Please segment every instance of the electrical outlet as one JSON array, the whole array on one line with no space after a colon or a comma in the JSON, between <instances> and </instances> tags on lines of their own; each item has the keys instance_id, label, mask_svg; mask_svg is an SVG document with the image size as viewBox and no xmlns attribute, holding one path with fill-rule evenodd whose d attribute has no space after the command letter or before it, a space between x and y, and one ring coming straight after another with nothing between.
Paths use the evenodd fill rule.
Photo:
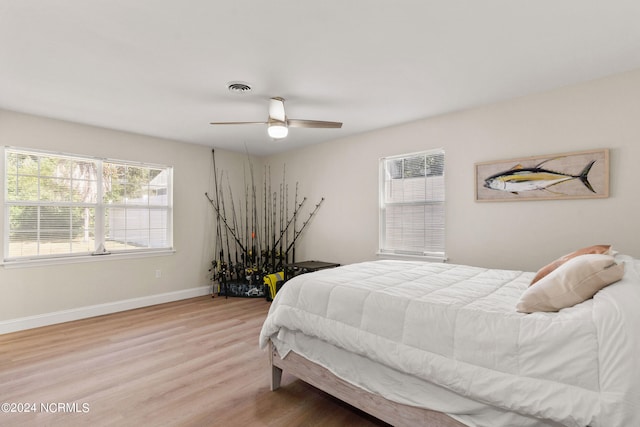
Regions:
<instances>
[{"instance_id":1,"label":"electrical outlet","mask_svg":"<svg viewBox=\"0 0 640 427\"><path fill-rule=\"evenodd\" d=\"M161 276L162 274L160 269L157 269L155 272L155 276L157 279L161 278Z\"/></svg>"}]
</instances>

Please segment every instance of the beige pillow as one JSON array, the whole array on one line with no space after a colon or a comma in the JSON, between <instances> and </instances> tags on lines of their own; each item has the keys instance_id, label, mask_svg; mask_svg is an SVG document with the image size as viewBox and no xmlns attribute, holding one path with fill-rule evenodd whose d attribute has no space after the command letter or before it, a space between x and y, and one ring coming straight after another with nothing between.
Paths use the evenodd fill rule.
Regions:
<instances>
[{"instance_id":1,"label":"beige pillow","mask_svg":"<svg viewBox=\"0 0 640 427\"><path fill-rule=\"evenodd\" d=\"M516 307L518 312L530 313L540 311L556 311L560 309L573 306L590 298L602 288L621 279L624 273L624 264L617 264L612 255L600 254L588 254L572 258L539 281L535 286L530 286L522 295Z\"/></svg>"},{"instance_id":2,"label":"beige pillow","mask_svg":"<svg viewBox=\"0 0 640 427\"><path fill-rule=\"evenodd\" d=\"M592 246L586 247L565 255L542 267L536 274L530 284L530 286L534 284L541 279L565 263L571 259L584 254L605 254L612 255L611 245L594 245Z\"/></svg>"}]
</instances>

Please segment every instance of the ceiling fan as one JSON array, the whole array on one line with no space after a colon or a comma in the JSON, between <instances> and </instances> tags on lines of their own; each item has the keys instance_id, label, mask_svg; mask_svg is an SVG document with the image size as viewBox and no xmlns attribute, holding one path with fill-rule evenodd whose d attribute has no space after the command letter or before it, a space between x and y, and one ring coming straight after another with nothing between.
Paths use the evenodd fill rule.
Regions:
<instances>
[{"instance_id":1,"label":"ceiling fan","mask_svg":"<svg viewBox=\"0 0 640 427\"><path fill-rule=\"evenodd\" d=\"M288 136L288 127L313 128L342 128L342 122L290 119L286 117L284 106L284 99L280 97L274 97L270 99L268 120L264 122L212 122L209 124L216 125L254 124L264 124L268 125L268 133L271 138L276 139L282 139Z\"/></svg>"}]
</instances>

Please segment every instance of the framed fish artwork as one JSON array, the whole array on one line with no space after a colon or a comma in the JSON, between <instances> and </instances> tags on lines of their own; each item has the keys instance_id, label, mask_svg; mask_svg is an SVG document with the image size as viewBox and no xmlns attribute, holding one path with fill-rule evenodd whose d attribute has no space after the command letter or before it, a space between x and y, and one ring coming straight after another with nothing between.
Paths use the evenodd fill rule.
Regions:
<instances>
[{"instance_id":1,"label":"framed fish artwork","mask_svg":"<svg viewBox=\"0 0 640 427\"><path fill-rule=\"evenodd\" d=\"M524 158L475 163L476 179L476 201L501 201L600 198L605 198L609 196L609 149L600 149L596 150L528 157Z\"/></svg>"}]
</instances>

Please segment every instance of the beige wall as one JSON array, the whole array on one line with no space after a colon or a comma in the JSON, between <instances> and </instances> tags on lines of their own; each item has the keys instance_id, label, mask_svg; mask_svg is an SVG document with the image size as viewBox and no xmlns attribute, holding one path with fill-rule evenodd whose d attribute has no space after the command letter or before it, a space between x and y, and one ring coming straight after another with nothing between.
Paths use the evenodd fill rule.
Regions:
<instances>
[{"instance_id":1,"label":"beige wall","mask_svg":"<svg viewBox=\"0 0 640 427\"><path fill-rule=\"evenodd\" d=\"M264 160L275 170L285 164L289 178L299 181L304 194L315 200L323 196L326 200L297 247L297 260L314 259L346 263L375 259L378 242L378 161L380 157L442 147L446 154L446 248L449 262L510 269L535 270L556 257L579 247L599 243L610 243L620 251L640 258L640 222L636 219L640 210L640 178L637 171L640 157L640 75L639 70L596 81L425 120L272 156ZM610 197L605 199L478 203L474 201L474 163L486 161L594 149L610 148Z\"/></svg>"},{"instance_id":2,"label":"beige wall","mask_svg":"<svg viewBox=\"0 0 640 427\"><path fill-rule=\"evenodd\" d=\"M211 148L42 118L0 110L0 145L52 150L66 153L171 165L174 169L174 254L144 258L118 259L103 257L89 262L19 268L0 268L0 324L4 320L46 315L52 313L95 306L108 311L111 304L134 299L139 306L154 301L153 296L169 294L169 299L204 291L210 284L208 272L213 250L212 223L214 219L212 209L203 193L212 191ZM237 191L243 190L242 173L246 155L215 150L217 166L232 173L231 182L240 182ZM156 270L161 270L161 278L156 278ZM235 175L239 169L240 176Z\"/></svg>"}]
</instances>

